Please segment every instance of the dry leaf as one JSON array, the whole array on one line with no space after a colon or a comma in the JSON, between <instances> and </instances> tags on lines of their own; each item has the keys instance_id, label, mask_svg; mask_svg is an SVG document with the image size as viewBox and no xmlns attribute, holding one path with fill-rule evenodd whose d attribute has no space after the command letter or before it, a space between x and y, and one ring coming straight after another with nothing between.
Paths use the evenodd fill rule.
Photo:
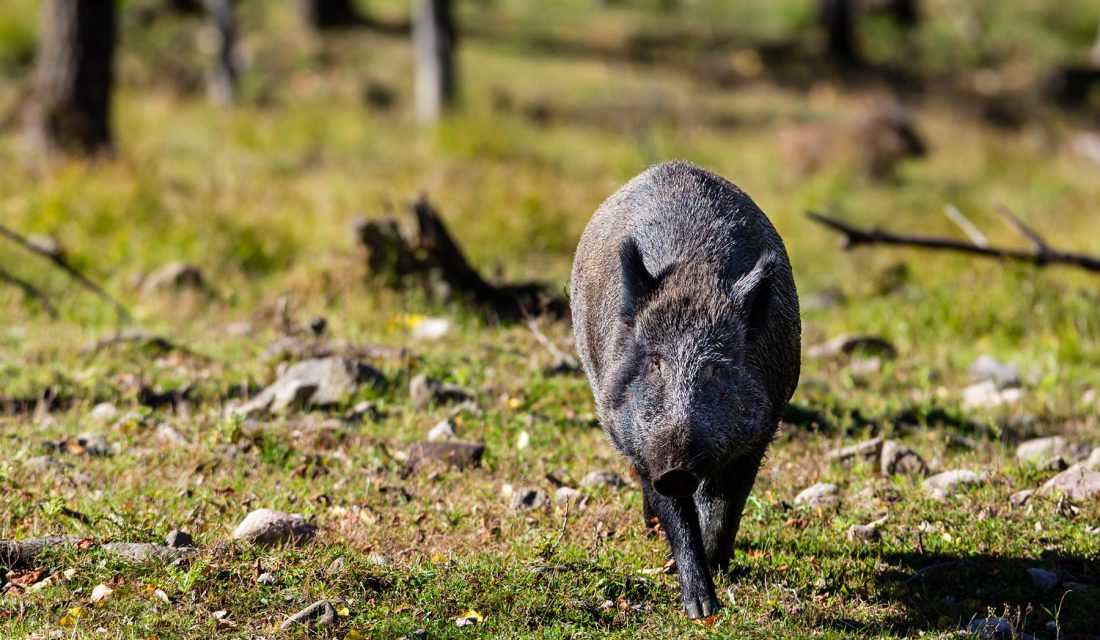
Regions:
<instances>
[{"instance_id":1,"label":"dry leaf","mask_svg":"<svg viewBox=\"0 0 1100 640\"><path fill-rule=\"evenodd\" d=\"M38 568L33 570L20 573L8 574L7 581L16 586L27 586L38 582L49 572L44 568Z\"/></svg>"},{"instance_id":2,"label":"dry leaf","mask_svg":"<svg viewBox=\"0 0 1100 640\"><path fill-rule=\"evenodd\" d=\"M102 583L96 586L93 590L90 597L90 602L99 606L105 605L105 600L113 594L114 589Z\"/></svg>"}]
</instances>

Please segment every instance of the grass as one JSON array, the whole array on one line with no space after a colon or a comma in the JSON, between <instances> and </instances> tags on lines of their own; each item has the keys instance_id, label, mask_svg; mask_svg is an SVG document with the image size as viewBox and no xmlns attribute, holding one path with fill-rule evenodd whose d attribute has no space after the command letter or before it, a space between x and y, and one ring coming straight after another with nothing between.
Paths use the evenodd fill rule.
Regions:
<instances>
[{"instance_id":1,"label":"grass","mask_svg":"<svg viewBox=\"0 0 1100 640\"><path fill-rule=\"evenodd\" d=\"M1100 383L1095 276L901 251L839 252L834 238L802 217L807 208L920 232L957 233L939 210L951 201L1000 243L1020 243L996 218L994 204L1004 202L1057 246L1100 253L1096 168L1068 149L1083 120L1043 110L1019 131L1005 132L973 116L945 88L912 108L932 152L883 183L861 174L843 145L820 171L803 175L786 161L776 139L792 123L819 123L842 131L881 90L823 80L813 91L775 81L767 62L759 78L724 87L711 74L759 39L812 38L808 3L691 3L670 15L652 1L596 10L590 2L510 2L463 8L463 110L430 131L411 122L411 57L407 41L365 32L314 40L299 31L289 10L266 3L241 3L246 68L241 106L226 112L208 105L200 92L204 51L196 25L171 21L139 29L125 10L116 112L117 158L94 163L45 161L25 154L16 135L0 139L0 220L24 232L54 235L75 263L125 301L143 329L170 337L199 356L126 345L86 353L82 347L116 328L112 311L43 263L6 246L0 265L48 291L62 311L53 321L15 289L0 288L0 398L36 398L50 387L71 404L50 414L0 413L0 539L66 534L103 540L158 541L176 527L194 533L201 554L186 567L128 566L95 547L46 555L39 565L74 577L19 596L0 596L0 636L103 637L244 637L269 633L287 616L324 597L342 613L323 637L395 637L424 627L434 637L952 637L973 618L1002 614L1038 638L1087 637L1100 634L1094 613L1100 602L1100 506L1037 498L1022 508L1009 507L1008 496L1053 475L1016 464L1012 449L1021 438L1055 433L1096 446L1096 406L1084 400ZM398 213L421 189L438 205L473 262L488 273L565 285L576 240L599 201L651 162L676 157L691 159L730 177L752 194L785 237L802 295L836 290L841 303L803 311L805 345L847 332L879 333L897 345L898 357L867 374L848 361L807 359L795 404L821 413L830 425L816 431L786 425L755 487L728 575L717 577L724 611L709 627L681 615L675 576L662 573L666 545L644 533L639 489L586 489L587 507L512 511L502 486L554 489L548 474L572 484L594 469L630 473L595 426L589 388L580 376L547 373L551 360L523 326L489 326L468 308L370 284L350 236L354 219ZM1035 82L1054 61L1079 57L1096 26L1089 3L930 2L916 71L970 77L979 67ZM407 356L373 361L392 381L384 390L362 390L336 408L244 423L226 417L226 403L271 381L276 366L262 354L279 337L275 310L284 298L296 322L324 315L333 338L408 349ZM462 414L459 436L488 446L481 469L402 474L401 452L448 412L448 407L413 408L404 389L420 371L475 389L482 412ZM926 498L915 479L880 477L874 465L829 463L825 451L874 434L900 438L938 469L973 468L991 473L988 484L945 503ZM264 550L223 544L247 511L261 506L303 513L322 527L318 540L299 548ZM1027 395L1011 410L964 411L959 404L970 362L985 352L1021 368ZM8 105L27 69L36 3L18 1L0 10L0 102ZM135 279L172 259L197 264L211 285L208 292L143 294ZM26 464L51 440L98 432L120 447L110 458L54 453L64 468L42 472ZM883 65L909 62L890 25L872 19L865 24L868 54ZM194 384L189 416L140 406L142 383L164 390ZM791 505L798 491L820 480L841 485L842 504L823 513ZM448 316L456 327L439 341L417 341L408 334L409 314ZM389 85L397 99L393 111L367 110L361 99L367 81ZM636 43L674 30L679 37L657 61L638 60ZM847 528L889 514L880 542L848 543ZM1032 566L1052 570L1078 585L1040 593L1025 573ZM90 408L106 400L131 418L97 423ZM368 8L388 20L403 20L405 3L379 1ZM154 435L156 421L170 423L188 443L168 446ZM358 401L370 401L382 417L362 422L346 419ZM116 586L100 607L87 601L100 582ZM570 329L544 321L543 331L564 345ZM453 620L472 608L485 620L461 629ZM523 115L532 106L557 114L544 124ZM502 112L494 103L503 91L516 107ZM257 570L275 574L272 586L255 583Z\"/></svg>"}]
</instances>

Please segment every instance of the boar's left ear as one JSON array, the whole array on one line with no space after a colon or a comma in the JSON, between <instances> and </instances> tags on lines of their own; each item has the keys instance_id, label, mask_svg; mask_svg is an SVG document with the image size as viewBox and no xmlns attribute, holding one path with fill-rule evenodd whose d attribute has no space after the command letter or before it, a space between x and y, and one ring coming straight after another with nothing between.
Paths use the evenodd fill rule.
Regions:
<instances>
[{"instance_id":1,"label":"boar's left ear","mask_svg":"<svg viewBox=\"0 0 1100 640\"><path fill-rule=\"evenodd\" d=\"M764 254L758 260L751 271L740 279L735 286L735 296L738 300L740 308L744 310L748 333L754 335L764 330L768 317L773 298L773 284L775 272L776 261L771 254Z\"/></svg>"},{"instance_id":2,"label":"boar's left ear","mask_svg":"<svg viewBox=\"0 0 1100 640\"><path fill-rule=\"evenodd\" d=\"M637 314L657 290L663 277L654 276L647 270L640 248L634 238L629 237L621 244L619 252L620 256L623 296L620 314L623 320L628 323L632 323Z\"/></svg>"}]
</instances>

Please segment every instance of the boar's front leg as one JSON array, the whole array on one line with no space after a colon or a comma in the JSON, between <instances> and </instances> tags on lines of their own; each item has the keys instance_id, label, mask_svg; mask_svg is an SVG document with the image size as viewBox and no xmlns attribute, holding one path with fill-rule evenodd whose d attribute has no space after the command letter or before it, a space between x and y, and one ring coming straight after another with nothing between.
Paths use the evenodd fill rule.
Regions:
<instances>
[{"instance_id":1,"label":"boar's front leg","mask_svg":"<svg viewBox=\"0 0 1100 640\"><path fill-rule=\"evenodd\" d=\"M693 497L674 498L661 495L654 490L649 478L643 478L643 489L645 500L653 509L662 529L666 534L678 569L682 598L688 615L693 618L705 617L717 613L720 607L706 561L706 556Z\"/></svg>"},{"instance_id":2,"label":"boar's front leg","mask_svg":"<svg viewBox=\"0 0 1100 640\"><path fill-rule=\"evenodd\" d=\"M743 510L756 478L763 455L747 457L736 462L731 473L725 479L704 481L696 495L698 501L697 506L708 567L717 570L726 571L732 556L734 540L738 532Z\"/></svg>"}]
</instances>

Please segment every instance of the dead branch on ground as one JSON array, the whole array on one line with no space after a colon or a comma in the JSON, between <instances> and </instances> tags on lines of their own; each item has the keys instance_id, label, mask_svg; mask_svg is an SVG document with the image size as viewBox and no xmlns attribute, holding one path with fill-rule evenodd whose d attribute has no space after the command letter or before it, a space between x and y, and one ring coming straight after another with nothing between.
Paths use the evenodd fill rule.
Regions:
<instances>
[{"instance_id":1,"label":"dead branch on ground","mask_svg":"<svg viewBox=\"0 0 1100 640\"><path fill-rule=\"evenodd\" d=\"M13 242L28 251L46 259L65 272L80 285L113 306L120 321L127 323L131 321L131 316L124 306L101 287L69 263L63 255L46 250L38 246L32 241L0 223L0 235Z\"/></svg>"},{"instance_id":2,"label":"dead branch on ground","mask_svg":"<svg viewBox=\"0 0 1100 640\"><path fill-rule=\"evenodd\" d=\"M1061 265L1077 267L1092 272L1100 272L1100 257L1079 253L1064 251L1052 248L1040 235L1003 207L999 207L1001 218L1015 231L1025 237L1033 245L1031 249L989 246L982 246L957 239L931 236L902 234L883 230L876 227L862 229L837 219L814 212L808 212L807 216L812 220L842 234L841 248L849 250L862 246L882 245L906 246L931 250L950 251L1026 263L1041 267L1049 265Z\"/></svg>"},{"instance_id":3,"label":"dead branch on ground","mask_svg":"<svg viewBox=\"0 0 1100 640\"><path fill-rule=\"evenodd\" d=\"M515 321L530 315L548 314L560 318L568 314L568 301L551 293L549 287L537 282L493 284L488 281L471 265L432 204L422 194L410 208L416 226L414 231L404 232L395 219L363 221L356 228L357 240L365 252L367 265L372 277L380 279L390 286L400 287L407 279L414 279L430 295L433 291L432 282L440 282L456 298L465 299L485 311L491 320Z\"/></svg>"},{"instance_id":4,"label":"dead branch on ground","mask_svg":"<svg viewBox=\"0 0 1100 640\"><path fill-rule=\"evenodd\" d=\"M26 296L33 299L39 303L51 318L58 318L58 313L57 308L45 294L30 283L5 270L0 269L0 281L9 283L21 289Z\"/></svg>"}]
</instances>

